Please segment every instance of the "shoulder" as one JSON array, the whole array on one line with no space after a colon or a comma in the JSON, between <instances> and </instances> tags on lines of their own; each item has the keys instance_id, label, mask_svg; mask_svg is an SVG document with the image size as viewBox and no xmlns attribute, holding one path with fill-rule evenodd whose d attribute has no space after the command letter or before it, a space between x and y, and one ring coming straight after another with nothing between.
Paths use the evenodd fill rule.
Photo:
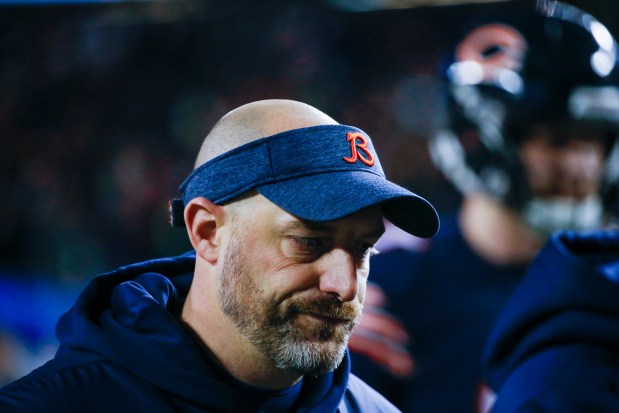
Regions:
<instances>
[{"instance_id":1,"label":"shoulder","mask_svg":"<svg viewBox=\"0 0 619 413\"><path fill-rule=\"evenodd\" d=\"M398 409L379 393L359 378L353 374L350 374L348 383L343 402L346 404L347 412L352 413L360 412L365 413L378 413L401 412Z\"/></svg>"},{"instance_id":2,"label":"shoulder","mask_svg":"<svg viewBox=\"0 0 619 413\"><path fill-rule=\"evenodd\" d=\"M55 358L22 378L0 389L0 411L5 413L28 412L70 412L85 411L94 412L127 411L127 408L140 409L147 407L159 408L159 411L167 411L160 408L160 398L152 387L127 371L93 354L78 352Z\"/></svg>"},{"instance_id":3,"label":"shoulder","mask_svg":"<svg viewBox=\"0 0 619 413\"><path fill-rule=\"evenodd\" d=\"M502 385L497 396L497 402L491 411L498 413L510 413L536 411L541 413L550 412L575 413L580 412L619 412L619 356L610 348L597 347L590 344L584 345L565 345L547 349L530 357L509 374L506 380ZM569 365L569 372L564 368Z\"/></svg>"}]
</instances>

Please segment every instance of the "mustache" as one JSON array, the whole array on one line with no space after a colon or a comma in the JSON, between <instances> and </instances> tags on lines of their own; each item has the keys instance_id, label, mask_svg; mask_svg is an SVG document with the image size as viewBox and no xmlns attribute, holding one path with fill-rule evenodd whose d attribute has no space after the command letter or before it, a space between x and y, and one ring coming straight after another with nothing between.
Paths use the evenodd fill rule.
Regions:
<instances>
[{"instance_id":1,"label":"mustache","mask_svg":"<svg viewBox=\"0 0 619 413\"><path fill-rule=\"evenodd\" d=\"M319 299L292 299L287 302L284 309L287 318L292 318L297 314L303 313L323 317L341 320L351 323L355 323L361 315L362 307L360 303L356 302L342 302L333 298L323 298Z\"/></svg>"}]
</instances>

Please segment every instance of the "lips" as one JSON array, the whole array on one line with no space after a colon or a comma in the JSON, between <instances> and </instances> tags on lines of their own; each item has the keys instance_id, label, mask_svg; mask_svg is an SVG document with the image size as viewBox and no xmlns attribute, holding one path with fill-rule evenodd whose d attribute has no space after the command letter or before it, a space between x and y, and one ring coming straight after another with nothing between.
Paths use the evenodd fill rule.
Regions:
<instances>
[{"instance_id":1,"label":"lips","mask_svg":"<svg viewBox=\"0 0 619 413\"><path fill-rule=\"evenodd\" d=\"M337 328L342 327L350 330L355 324L361 313L361 307L358 303L352 302L341 302L331 299L312 299L308 298L294 297L286 302L280 308L283 319L292 320L296 318L300 321L307 320L316 327L325 328L329 326L333 328Z\"/></svg>"}]
</instances>

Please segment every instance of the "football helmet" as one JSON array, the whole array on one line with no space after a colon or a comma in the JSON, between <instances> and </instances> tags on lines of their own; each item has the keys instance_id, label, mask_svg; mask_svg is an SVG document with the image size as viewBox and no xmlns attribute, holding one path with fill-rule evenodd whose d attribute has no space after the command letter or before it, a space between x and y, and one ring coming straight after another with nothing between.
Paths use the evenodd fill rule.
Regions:
<instances>
[{"instance_id":1,"label":"football helmet","mask_svg":"<svg viewBox=\"0 0 619 413\"><path fill-rule=\"evenodd\" d=\"M447 86L448 125L438 130L430 139L430 153L435 164L463 194L484 191L520 212L531 226L545 232L560 228L591 228L599 226L618 215L617 192L619 181L619 144L616 139L619 122L619 69L617 65L617 43L607 28L591 15L574 6L556 1L538 0L535 8L529 7L502 17L496 15L486 21L477 20L458 40L441 70ZM540 197L533 188L519 149L533 135L532 131L541 125L547 129L551 147L559 148L573 139L595 140L601 143L605 164L599 180L599 191L577 199L558 196Z\"/></svg>"}]
</instances>

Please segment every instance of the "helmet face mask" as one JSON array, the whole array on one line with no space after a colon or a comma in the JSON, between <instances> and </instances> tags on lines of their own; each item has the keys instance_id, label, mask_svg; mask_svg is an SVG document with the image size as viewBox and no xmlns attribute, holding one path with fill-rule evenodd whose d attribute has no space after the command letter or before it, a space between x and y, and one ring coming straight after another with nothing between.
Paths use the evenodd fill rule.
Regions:
<instances>
[{"instance_id":1,"label":"helmet face mask","mask_svg":"<svg viewBox=\"0 0 619 413\"><path fill-rule=\"evenodd\" d=\"M454 48L446 73L449 121L448 127L437 132L430 140L430 152L435 163L464 195L480 191L486 192L517 211L535 228L546 233L558 227L593 227L602 225L608 215L617 216L616 202L604 203L617 192L618 174L604 164L615 158L617 126L619 122L619 85L615 64L617 45L608 30L592 16L573 6L554 1L540 0L536 8L477 25L464 34ZM532 139L547 160L531 171L532 160L524 157L532 153ZM554 183L546 185L547 192L540 190L539 178L534 175L552 174ZM562 186L575 185L574 191ZM549 216L559 217L554 224Z\"/></svg>"}]
</instances>

